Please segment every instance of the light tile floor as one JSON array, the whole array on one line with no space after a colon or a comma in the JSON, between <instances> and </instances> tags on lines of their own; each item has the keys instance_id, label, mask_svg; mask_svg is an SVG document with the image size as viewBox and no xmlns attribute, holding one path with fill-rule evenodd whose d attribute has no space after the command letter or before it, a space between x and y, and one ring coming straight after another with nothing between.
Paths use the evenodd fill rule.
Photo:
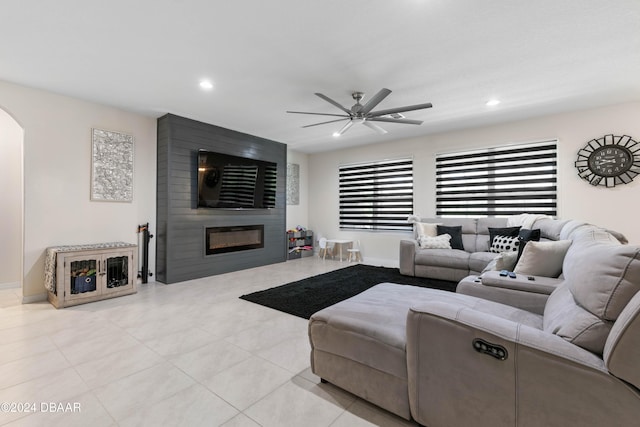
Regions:
<instances>
[{"instance_id":1,"label":"light tile floor","mask_svg":"<svg viewBox=\"0 0 640 427\"><path fill-rule=\"evenodd\" d=\"M0 296L0 425L13 426L226 426L410 426L414 425L329 384L321 384L309 367L309 346L306 320L239 299L240 295L268 288L348 266L347 263L310 257L171 285L152 283L139 286L138 294L57 310L48 303L20 305L19 289L0 289ZM14 410L35 404L36 413L8 412L4 402L15 403ZM61 412L56 404L78 404L80 411Z\"/></svg>"}]
</instances>

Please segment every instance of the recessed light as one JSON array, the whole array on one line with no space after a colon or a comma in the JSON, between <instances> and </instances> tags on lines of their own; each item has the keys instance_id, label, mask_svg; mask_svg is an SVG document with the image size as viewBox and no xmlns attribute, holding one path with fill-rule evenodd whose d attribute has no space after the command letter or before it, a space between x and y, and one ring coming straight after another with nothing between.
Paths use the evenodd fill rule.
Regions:
<instances>
[{"instance_id":1,"label":"recessed light","mask_svg":"<svg viewBox=\"0 0 640 427\"><path fill-rule=\"evenodd\" d=\"M213 89L213 83L207 80L202 80L199 85L200 85L201 88L205 90L209 90Z\"/></svg>"},{"instance_id":2,"label":"recessed light","mask_svg":"<svg viewBox=\"0 0 640 427\"><path fill-rule=\"evenodd\" d=\"M336 132L333 133L333 137L337 137L336 138L341 136L341 135L340 133L336 131Z\"/></svg>"},{"instance_id":3,"label":"recessed light","mask_svg":"<svg viewBox=\"0 0 640 427\"><path fill-rule=\"evenodd\" d=\"M495 106L499 104L500 104L501 101L497 99L492 99L486 102L486 106Z\"/></svg>"}]
</instances>

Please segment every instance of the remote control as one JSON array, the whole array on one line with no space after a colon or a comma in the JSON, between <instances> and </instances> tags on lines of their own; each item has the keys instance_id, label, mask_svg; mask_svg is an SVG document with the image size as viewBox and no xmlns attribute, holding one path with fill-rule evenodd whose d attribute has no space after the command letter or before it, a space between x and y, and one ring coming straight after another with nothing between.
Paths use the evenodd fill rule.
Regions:
<instances>
[{"instance_id":1,"label":"remote control","mask_svg":"<svg viewBox=\"0 0 640 427\"><path fill-rule=\"evenodd\" d=\"M533 276L528 276L528 280L533 281L535 280L535 277Z\"/></svg>"},{"instance_id":2,"label":"remote control","mask_svg":"<svg viewBox=\"0 0 640 427\"><path fill-rule=\"evenodd\" d=\"M506 277L508 275L508 271L507 270L503 270L500 272L500 276Z\"/></svg>"},{"instance_id":3,"label":"remote control","mask_svg":"<svg viewBox=\"0 0 640 427\"><path fill-rule=\"evenodd\" d=\"M516 274L517 273L512 272L508 272L508 277L511 278L515 279L517 277Z\"/></svg>"}]
</instances>

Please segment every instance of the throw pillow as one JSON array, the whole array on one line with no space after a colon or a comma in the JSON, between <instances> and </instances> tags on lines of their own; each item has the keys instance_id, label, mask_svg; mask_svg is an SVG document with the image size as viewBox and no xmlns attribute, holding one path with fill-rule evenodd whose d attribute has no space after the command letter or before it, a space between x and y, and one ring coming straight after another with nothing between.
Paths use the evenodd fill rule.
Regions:
<instances>
[{"instance_id":1,"label":"throw pillow","mask_svg":"<svg viewBox=\"0 0 640 427\"><path fill-rule=\"evenodd\" d=\"M462 226L449 226L437 225L437 235L448 234L452 237L450 243L452 249L464 250L464 247L462 239Z\"/></svg>"},{"instance_id":2,"label":"throw pillow","mask_svg":"<svg viewBox=\"0 0 640 427\"><path fill-rule=\"evenodd\" d=\"M516 265L517 259L517 252L502 252L493 259L482 272L483 273L487 271L499 271L503 270L512 271Z\"/></svg>"},{"instance_id":3,"label":"throw pillow","mask_svg":"<svg viewBox=\"0 0 640 427\"><path fill-rule=\"evenodd\" d=\"M436 237L438 233L437 232L437 225L440 224L432 223L426 223L416 222L415 224L417 240L419 241L423 237Z\"/></svg>"},{"instance_id":4,"label":"throw pillow","mask_svg":"<svg viewBox=\"0 0 640 427\"><path fill-rule=\"evenodd\" d=\"M521 240L530 241L539 241L541 236L541 230L539 229L520 229L518 236Z\"/></svg>"},{"instance_id":5,"label":"throw pillow","mask_svg":"<svg viewBox=\"0 0 640 427\"><path fill-rule=\"evenodd\" d=\"M516 256L517 256L520 243L519 237L515 236L506 236L498 235L494 237L492 245L489 251L494 253L511 252L515 252Z\"/></svg>"},{"instance_id":6,"label":"throw pillow","mask_svg":"<svg viewBox=\"0 0 640 427\"><path fill-rule=\"evenodd\" d=\"M435 237L431 237L425 236L420 239L420 247L424 249L451 249L450 241L451 237L449 234L443 234Z\"/></svg>"},{"instance_id":7,"label":"throw pillow","mask_svg":"<svg viewBox=\"0 0 640 427\"><path fill-rule=\"evenodd\" d=\"M489 246L490 247L492 246L494 238L499 235L504 236L517 237L521 227L517 226L518 227L506 227L500 228L488 227L490 237Z\"/></svg>"},{"instance_id":8,"label":"throw pillow","mask_svg":"<svg viewBox=\"0 0 640 427\"><path fill-rule=\"evenodd\" d=\"M569 240L561 240L559 241L549 241L539 242L531 241L526 244L521 256L516 265L514 272L519 274L557 278L562 272L562 267L565 256L572 242Z\"/></svg>"},{"instance_id":9,"label":"throw pillow","mask_svg":"<svg viewBox=\"0 0 640 427\"><path fill-rule=\"evenodd\" d=\"M540 229L520 229L518 236L520 243L518 250L518 260L521 255L524 248L529 241L540 241L541 233Z\"/></svg>"}]
</instances>

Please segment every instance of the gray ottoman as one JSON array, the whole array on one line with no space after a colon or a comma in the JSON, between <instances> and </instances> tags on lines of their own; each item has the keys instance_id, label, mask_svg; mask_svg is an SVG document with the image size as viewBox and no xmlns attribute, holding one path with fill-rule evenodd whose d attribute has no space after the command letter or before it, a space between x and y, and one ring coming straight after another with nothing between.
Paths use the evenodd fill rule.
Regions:
<instances>
[{"instance_id":1,"label":"gray ottoman","mask_svg":"<svg viewBox=\"0 0 640 427\"><path fill-rule=\"evenodd\" d=\"M425 293L428 289L413 286L384 283L375 286L351 298L315 313L309 320L309 333L312 350L311 355L311 365L313 373L333 384L406 419L410 419L405 346L406 346L406 319L410 306L418 300L425 298Z\"/></svg>"},{"instance_id":2,"label":"gray ottoman","mask_svg":"<svg viewBox=\"0 0 640 427\"><path fill-rule=\"evenodd\" d=\"M505 318L510 318L541 328L541 316L493 302L451 292L400 284L381 283L353 297L315 313L309 320L309 335L311 346L311 366L313 373L333 384L406 419L410 419L409 392L406 347L406 333L407 317L410 308L423 302L436 301L455 304L461 307L469 307L485 313L500 313Z\"/></svg>"}]
</instances>

